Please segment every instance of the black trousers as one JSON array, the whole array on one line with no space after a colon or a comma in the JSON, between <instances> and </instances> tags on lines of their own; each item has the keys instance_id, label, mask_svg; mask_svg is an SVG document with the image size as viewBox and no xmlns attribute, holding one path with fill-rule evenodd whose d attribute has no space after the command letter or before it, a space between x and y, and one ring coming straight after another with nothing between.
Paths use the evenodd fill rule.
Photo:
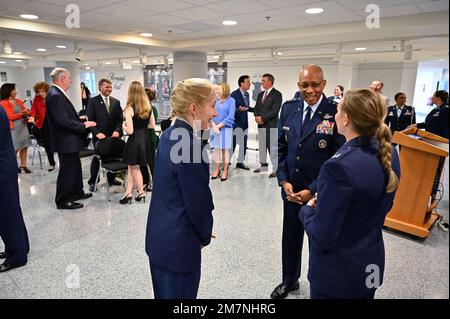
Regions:
<instances>
[{"instance_id":1,"label":"black trousers","mask_svg":"<svg viewBox=\"0 0 450 319\"><path fill-rule=\"evenodd\" d=\"M149 169L150 167L150 172L153 177L154 175L154 164L152 163L148 165L146 165L140 166L141 173L143 178L143 184L145 185L149 185L150 181Z\"/></svg>"},{"instance_id":2,"label":"black trousers","mask_svg":"<svg viewBox=\"0 0 450 319\"><path fill-rule=\"evenodd\" d=\"M2 181L2 187L0 187L0 236L5 246L5 252L7 257L5 261L10 264L18 266L21 266L27 263L27 255L29 251L29 244L27 232L20 205L18 183L17 178L9 181Z\"/></svg>"},{"instance_id":3,"label":"black trousers","mask_svg":"<svg viewBox=\"0 0 450 319\"><path fill-rule=\"evenodd\" d=\"M100 167L100 163L98 159L94 156L92 159L90 167L90 177L88 181L89 186L90 185L94 185L95 183L95 178L97 177ZM114 182L116 175L115 173L107 173L107 179L109 184L111 184L113 182ZM93 143L95 149L97 141ZM99 179L100 181L100 176Z\"/></svg>"},{"instance_id":4,"label":"black trousers","mask_svg":"<svg viewBox=\"0 0 450 319\"><path fill-rule=\"evenodd\" d=\"M58 153L59 158L60 168L58 175L56 188L56 192L55 203L59 205L69 202L80 196L84 193L83 188L82 174L81 161L79 157L79 152L66 154Z\"/></svg>"},{"instance_id":5,"label":"black trousers","mask_svg":"<svg viewBox=\"0 0 450 319\"><path fill-rule=\"evenodd\" d=\"M45 118L43 125L41 129L38 129L35 125L34 127L33 134L35 135L36 139L38 142L42 141L42 143L45 149L49 163L51 166L55 166L54 152L51 145L50 129L48 123L47 118Z\"/></svg>"}]
</instances>

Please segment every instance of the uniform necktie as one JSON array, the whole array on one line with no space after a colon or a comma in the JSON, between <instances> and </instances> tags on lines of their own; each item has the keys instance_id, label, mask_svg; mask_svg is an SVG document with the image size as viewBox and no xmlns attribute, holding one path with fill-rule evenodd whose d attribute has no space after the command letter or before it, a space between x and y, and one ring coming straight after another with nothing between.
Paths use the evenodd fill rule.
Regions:
<instances>
[{"instance_id":1,"label":"uniform necktie","mask_svg":"<svg viewBox=\"0 0 450 319\"><path fill-rule=\"evenodd\" d=\"M306 109L306 114L303 120L302 127L302 132L306 132L305 131L310 121L311 117L311 112L312 110L310 106L309 105Z\"/></svg>"}]
</instances>

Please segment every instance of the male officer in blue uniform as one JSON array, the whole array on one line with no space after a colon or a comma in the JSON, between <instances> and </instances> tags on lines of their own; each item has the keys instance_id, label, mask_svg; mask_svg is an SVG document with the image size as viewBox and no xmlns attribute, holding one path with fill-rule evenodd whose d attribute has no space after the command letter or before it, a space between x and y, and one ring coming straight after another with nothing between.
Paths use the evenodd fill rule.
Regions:
<instances>
[{"instance_id":1,"label":"male officer in blue uniform","mask_svg":"<svg viewBox=\"0 0 450 319\"><path fill-rule=\"evenodd\" d=\"M326 83L322 69L316 65L305 65L301 70L298 84L302 97L285 102L282 108L278 129L278 148L279 167L277 171L278 182L282 188L282 196L284 204L284 213L282 247L283 280L274 290L271 295L271 299L284 299L290 291L298 289L299 285L298 280L300 276L304 228L298 217L298 213L302 205L312 198L317 188L317 179L321 165L327 160L332 157L339 147L344 141L343 137L338 134L334 119L336 108L326 97L323 93Z\"/></svg>"},{"instance_id":2,"label":"male officer in blue uniform","mask_svg":"<svg viewBox=\"0 0 450 319\"><path fill-rule=\"evenodd\" d=\"M27 262L27 255L29 251L29 246L28 237L20 205L18 182L17 160L12 141L8 118L4 110L0 105L0 181L1 185L0 190L0 237L5 246L5 251L0 253L0 259L6 259L0 266L0 272L5 272L18 267L24 266Z\"/></svg>"},{"instance_id":3,"label":"male officer in blue uniform","mask_svg":"<svg viewBox=\"0 0 450 319\"><path fill-rule=\"evenodd\" d=\"M403 131L409 126L416 123L415 109L411 106L406 105L406 96L403 92L398 92L395 96L396 105L388 107L388 111L385 120L386 125L391 129L392 135L396 131Z\"/></svg>"},{"instance_id":4,"label":"male officer in blue uniform","mask_svg":"<svg viewBox=\"0 0 450 319\"><path fill-rule=\"evenodd\" d=\"M233 154L238 143L239 145L239 152L236 167L242 169L247 170L251 169L244 164L247 147L248 131L248 112L250 107L249 100L249 95L248 91L251 84L249 75L244 75L239 78L238 82L239 88L232 92L230 96L234 98L236 103L235 121L234 125L233 144Z\"/></svg>"}]
</instances>

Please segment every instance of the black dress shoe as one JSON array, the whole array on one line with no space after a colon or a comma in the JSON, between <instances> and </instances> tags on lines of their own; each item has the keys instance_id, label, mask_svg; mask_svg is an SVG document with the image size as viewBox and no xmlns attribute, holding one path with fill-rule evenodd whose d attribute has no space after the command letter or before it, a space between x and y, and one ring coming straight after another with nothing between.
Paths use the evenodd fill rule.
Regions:
<instances>
[{"instance_id":1,"label":"black dress shoe","mask_svg":"<svg viewBox=\"0 0 450 319\"><path fill-rule=\"evenodd\" d=\"M74 202L69 202L61 205L57 205L57 208L60 209L71 209L69 210L75 209L79 209L84 207L84 205L80 203Z\"/></svg>"},{"instance_id":2,"label":"black dress shoe","mask_svg":"<svg viewBox=\"0 0 450 319\"><path fill-rule=\"evenodd\" d=\"M114 182L109 183L109 186L121 186L122 184L120 181L116 180L112 181Z\"/></svg>"},{"instance_id":3,"label":"black dress shoe","mask_svg":"<svg viewBox=\"0 0 450 319\"><path fill-rule=\"evenodd\" d=\"M290 286L286 286L288 285L282 283L275 288L271 295L271 299L285 299L289 293L290 292L299 289L299 283L297 280L297 282Z\"/></svg>"},{"instance_id":4,"label":"black dress shoe","mask_svg":"<svg viewBox=\"0 0 450 319\"><path fill-rule=\"evenodd\" d=\"M238 168L246 170L250 170L250 168L244 164L242 163L238 163L237 165L236 163L236 168Z\"/></svg>"},{"instance_id":5,"label":"black dress shoe","mask_svg":"<svg viewBox=\"0 0 450 319\"><path fill-rule=\"evenodd\" d=\"M73 198L73 201L82 200L87 199L93 196L93 194L91 193L84 193L81 195L77 196Z\"/></svg>"},{"instance_id":6,"label":"black dress shoe","mask_svg":"<svg viewBox=\"0 0 450 319\"><path fill-rule=\"evenodd\" d=\"M277 176L276 173L277 172L272 172L271 175L270 173L268 177L271 178L275 178Z\"/></svg>"},{"instance_id":7,"label":"black dress shoe","mask_svg":"<svg viewBox=\"0 0 450 319\"><path fill-rule=\"evenodd\" d=\"M0 273L3 272L4 272L17 268L24 266L25 265L15 265L4 262L4 263L0 265Z\"/></svg>"},{"instance_id":8,"label":"black dress shoe","mask_svg":"<svg viewBox=\"0 0 450 319\"><path fill-rule=\"evenodd\" d=\"M95 190L95 186L92 184L90 184L89 186L89 190L92 194L93 193L97 190Z\"/></svg>"},{"instance_id":9,"label":"black dress shoe","mask_svg":"<svg viewBox=\"0 0 450 319\"><path fill-rule=\"evenodd\" d=\"M7 256L6 252L1 252L0 255L0 259L6 259L7 257Z\"/></svg>"}]
</instances>

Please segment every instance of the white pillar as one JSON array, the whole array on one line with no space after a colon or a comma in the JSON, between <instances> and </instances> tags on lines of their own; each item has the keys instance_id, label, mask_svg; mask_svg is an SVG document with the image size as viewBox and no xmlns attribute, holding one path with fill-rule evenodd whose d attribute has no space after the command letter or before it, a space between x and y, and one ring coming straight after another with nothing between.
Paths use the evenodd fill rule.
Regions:
<instances>
[{"instance_id":1,"label":"white pillar","mask_svg":"<svg viewBox=\"0 0 450 319\"><path fill-rule=\"evenodd\" d=\"M203 52L187 51L176 51L173 55L173 73L174 87L177 82L190 78L207 78L207 54Z\"/></svg>"},{"instance_id":2,"label":"white pillar","mask_svg":"<svg viewBox=\"0 0 450 319\"><path fill-rule=\"evenodd\" d=\"M80 81L81 82L80 72L80 68L78 63L72 62L56 62L56 67L61 67L66 69L70 72L72 79L72 85L66 93L69 98L77 111L81 110L82 106L81 95Z\"/></svg>"}]
</instances>

